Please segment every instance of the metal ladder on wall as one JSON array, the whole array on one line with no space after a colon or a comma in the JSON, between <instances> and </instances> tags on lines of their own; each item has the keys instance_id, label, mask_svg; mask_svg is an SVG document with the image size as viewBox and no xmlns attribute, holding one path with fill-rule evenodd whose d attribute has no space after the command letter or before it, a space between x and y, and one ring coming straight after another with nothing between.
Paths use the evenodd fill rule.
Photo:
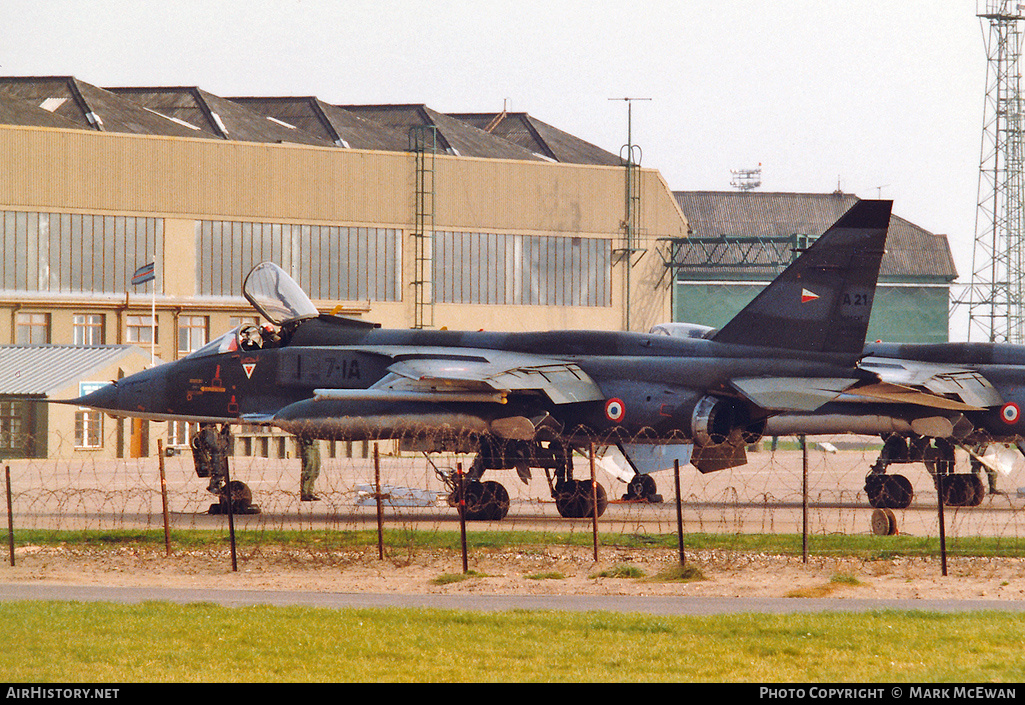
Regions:
<instances>
[{"instance_id":1,"label":"metal ladder on wall","mask_svg":"<svg viewBox=\"0 0 1025 705\"><path fill-rule=\"evenodd\" d=\"M437 128L433 125L420 125L409 128L409 148L415 159L415 207L413 236L414 252L414 274L412 283L414 298L414 329L433 327L434 323L433 258L435 216L435 156L437 149Z\"/></svg>"}]
</instances>

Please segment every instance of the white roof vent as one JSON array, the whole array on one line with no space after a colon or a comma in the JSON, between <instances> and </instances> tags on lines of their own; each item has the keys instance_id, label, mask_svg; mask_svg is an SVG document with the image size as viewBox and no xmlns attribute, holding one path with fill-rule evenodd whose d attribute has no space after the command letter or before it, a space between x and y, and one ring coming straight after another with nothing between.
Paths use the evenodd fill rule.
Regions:
<instances>
[{"instance_id":1,"label":"white roof vent","mask_svg":"<svg viewBox=\"0 0 1025 705\"><path fill-rule=\"evenodd\" d=\"M217 127L223 135L228 136L228 131L220 117L217 113L211 111L211 116L215 123Z\"/></svg>"},{"instance_id":2,"label":"white roof vent","mask_svg":"<svg viewBox=\"0 0 1025 705\"><path fill-rule=\"evenodd\" d=\"M193 130L200 130L201 128L186 121L175 117L166 115L150 108L144 106L145 110L175 123Z\"/></svg>"},{"instance_id":3,"label":"white roof vent","mask_svg":"<svg viewBox=\"0 0 1025 705\"><path fill-rule=\"evenodd\" d=\"M288 123L271 116L267 116L266 119L284 127L294 130L297 129L294 125Z\"/></svg>"},{"instance_id":4,"label":"white roof vent","mask_svg":"<svg viewBox=\"0 0 1025 705\"><path fill-rule=\"evenodd\" d=\"M50 97L43 101L39 106L41 108L50 112L54 112L66 102L67 98Z\"/></svg>"}]
</instances>

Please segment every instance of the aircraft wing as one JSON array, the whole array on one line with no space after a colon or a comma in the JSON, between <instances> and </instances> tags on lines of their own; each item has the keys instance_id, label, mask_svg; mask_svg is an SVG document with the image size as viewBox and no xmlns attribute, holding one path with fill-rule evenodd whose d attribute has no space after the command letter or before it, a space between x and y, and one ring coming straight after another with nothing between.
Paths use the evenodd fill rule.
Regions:
<instances>
[{"instance_id":1,"label":"aircraft wing","mask_svg":"<svg viewBox=\"0 0 1025 705\"><path fill-rule=\"evenodd\" d=\"M327 398L405 399L427 401L481 401L503 403L507 395L519 392L542 392L555 404L601 400L605 398L597 384L578 365L543 356L483 349L420 348L388 347L382 346L358 350L390 357L394 362L387 368L388 374L367 389L348 389L316 390L319 396Z\"/></svg>"},{"instance_id":2,"label":"aircraft wing","mask_svg":"<svg viewBox=\"0 0 1025 705\"><path fill-rule=\"evenodd\" d=\"M732 386L751 402L764 409L775 411L813 411L834 399L857 382L855 378L800 378L786 377L780 378L767 377L763 378L739 378L731 381Z\"/></svg>"},{"instance_id":3,"label":"aircraft wing","mask_svg":"<svg viewBox=\"0 0 1025 705\"><path fill-rule=\"evenodd\" d=\"M907 403L936 408L964 411L978 411L1003 404L1003 399L992 384L979 372L967 367L889 358L867 357L860 362L860 368L874 373L878 377L878 382L869 382L847 390L847 394L886 402Z\"/></svg>"}]
</instances>

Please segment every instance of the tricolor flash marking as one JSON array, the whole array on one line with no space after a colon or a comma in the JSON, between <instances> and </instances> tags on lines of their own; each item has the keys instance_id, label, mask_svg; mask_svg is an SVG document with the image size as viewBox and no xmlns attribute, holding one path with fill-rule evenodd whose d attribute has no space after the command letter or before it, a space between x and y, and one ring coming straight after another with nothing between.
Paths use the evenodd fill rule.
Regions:
<instances>
[{"instance_id":1,"label":"tricolor flash marking","mask_svg":"<svg viewBox=\"0 0 1025 705\"><path fill-rule=\"evenodd\" d=\"M801 302L806 303L818 299L819 297L818 295L806 289L802 289Z\"/></svg>"},{"instance_id":2,"label":"tricolor flash marking","mask_svg":"<svg viewBox=\"0 0 1025 705\"><path fill-rule=\"evenodd\" d=\"M1021 411L1019 406L1014 403L1006 403L1001 409L1001 418L1006 424L1010 425L1014 424L1019 420Z\"/></svg>"},{"instance_id":3,"label":"tricolor flash marking","mask_svg":"<svg viewBox=\"0 0 1025 705\"><path fill-rule=\"evenodd\" d=\"M625 405L619 398L611 398L606 402L605 409L606 416L610 421L617 422L621 421L625 415Z\"/></svg>"}]
</instances>

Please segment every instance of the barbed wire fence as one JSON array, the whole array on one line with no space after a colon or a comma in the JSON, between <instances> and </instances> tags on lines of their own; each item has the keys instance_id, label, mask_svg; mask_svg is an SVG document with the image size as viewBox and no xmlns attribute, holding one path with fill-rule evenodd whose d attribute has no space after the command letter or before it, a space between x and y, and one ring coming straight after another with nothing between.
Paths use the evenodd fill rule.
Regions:
<instances>
[{"instance_id":1,"label":"barbed wire fence","mask_svg":"<svg viewBox=\"0 0 1025 705\"><path fill-rule=\"evenodd\" d=\"M473 438L446 436L447 446L464 452L423 453L409 448L435 445L426 432L395 440L365 441L318 441L321 467L313 485L316 501L301 500L302 462L293 436L235 431L229 456L231 479L249 487L253 507L234 516L236 530L246 533L248 543L275 542L284 530L312 536L326 532L375 530L378 519L376 472L380 476L384 526L414 533L459 531L459 514L452 497L454 468L470 469L474 463ZM883 446L880 438L840 436L807 439L808 490L805 498L803 468L806 455L795 438L765 439L748 448L748 464L703 475L688 464L679 470L683 531L688 534L801 534L807 505L807 529L809 536L878 534L865 490L865 477ZM198 474L190 447L174 448L159 459L155 442L148 457L114 459L73 449L74 439L50 437L51 459L9 459L13 523L17 530L88 531L158 530L164 527L160 465L164 466L170 530L227 530L227 517L216 509L222 503ZM590 534L591 517L563 518L552 495L550 470L530 466L529 474L522 469L487 469L482 479L500 482L508 493L508 513L501 519L470 521L468 530ZM609 500L597 523L602 537L674 534L678 530L673 470L652 474L662 501L629 500L626 481L599 469L596 478ZM1025 460L1019 459L996 478L1001 493L987 494L978 506L944 508L945 538L994 537L1016 547L1023 534L1025 499L1016 489L1025 483ZM937 486L923 463L890 467L910 479L916 496L908 508L893 510L896 533L925 538L939 537ZM574 478L590 479L588 448L582 447L572 454ZM957 472L967 472L969 459L958 450ZM103 441L113 448L117 440L110 435Z\"/></svg>"}]
</instances>

